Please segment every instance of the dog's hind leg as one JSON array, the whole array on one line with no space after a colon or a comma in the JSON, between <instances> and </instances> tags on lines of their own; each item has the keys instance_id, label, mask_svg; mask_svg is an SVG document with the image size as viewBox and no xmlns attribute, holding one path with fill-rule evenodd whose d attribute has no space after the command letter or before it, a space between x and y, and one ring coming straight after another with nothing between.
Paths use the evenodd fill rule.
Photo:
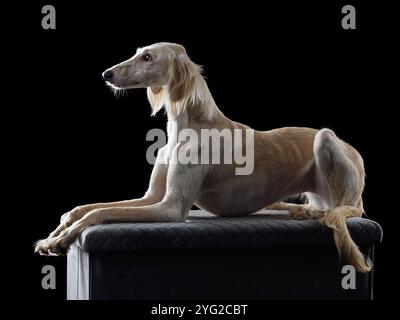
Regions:
<instances>
[{"instance_id":1,"label":"dog's hind leg","mask_svg":"<svg viewBox=\"0 0 400 320\"><path fill-rule=\"evenodd\" d=\"M325 208L321 208L321 203L316 201L317 197L310 197L309 202L310 206L319 209L327 209L324 217L320 218L320 222L333 230L334 239L340 255L346 262L352 264L358 271L367 272L371 269L369 262L365 260L364 256L351 238L346 223L346 218L353 217L360 217L364 212L361 198L364 186L364 171L363 160L357 151L349 145L337 138L333 131L326 129L322 129L316 134L314 142L314 153L316 164L316 193L318 197L323 203Z\"/></svg>"},{"instance_id":2,"label":"dog's hind leg","mask_svg":"<svg viewBox=\"0 0 400 320\"><path fill-rule=\"evenodd\" d=\"M298 204L282 202L278 202L273 204L266 207L265 208L265 209L270 210L283 210L288 211L291 216L295 219L299 220L308 219L318 219L322 217L323 217L325 212L322 210L318 210L314 209L311 205L307 204Z\"/></svg>"}]
</instances>

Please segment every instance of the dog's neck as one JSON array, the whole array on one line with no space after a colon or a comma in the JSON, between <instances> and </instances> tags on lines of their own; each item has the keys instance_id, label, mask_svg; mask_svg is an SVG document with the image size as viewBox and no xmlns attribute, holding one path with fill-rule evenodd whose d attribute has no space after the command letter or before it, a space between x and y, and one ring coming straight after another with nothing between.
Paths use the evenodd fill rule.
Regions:
<instances>
[{"instance_id":1,"label":"dog's neck","mask_svg":"<svg viewBox=\"0 0 400 320\"><path fill-rule=\"evenodd\" d=\"M217 106L205 81L200 73L195 76L193 88L189 94L181 100L174 102L170 99L168 88L164 88L166 96L166 100L164 105L168 116L168 121L174 121L192 123L204 124L216 122L226 118Z\"/></svg>"}]
</instances>

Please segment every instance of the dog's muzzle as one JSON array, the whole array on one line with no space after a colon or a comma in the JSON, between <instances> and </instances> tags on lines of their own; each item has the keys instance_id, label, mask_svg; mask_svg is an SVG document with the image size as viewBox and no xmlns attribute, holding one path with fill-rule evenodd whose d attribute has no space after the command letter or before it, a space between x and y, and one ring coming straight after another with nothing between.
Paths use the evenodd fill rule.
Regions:
<instances>
[{"instance_id":1,"label":"dog's muzzle","mask_svg":"<svg viewBox=\"0 0 400 320\"><path fill-rule=\"evenodd\" d=\"M110 70L106 70L102 75L105 81L109 81L109 83L112 79L114 75L112 71Z\"/></svg>"}]
</instances>

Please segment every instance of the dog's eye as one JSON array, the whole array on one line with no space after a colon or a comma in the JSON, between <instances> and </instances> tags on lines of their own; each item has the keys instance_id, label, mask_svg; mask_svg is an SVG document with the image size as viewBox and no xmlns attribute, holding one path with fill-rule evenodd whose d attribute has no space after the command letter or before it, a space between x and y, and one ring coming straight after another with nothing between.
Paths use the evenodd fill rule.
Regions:
<instances>
[{"instance_id":1,"label":"dog's eye","mask_svg":"<svg viewBox=\"0 0 400 320\"><path fill-rule=\"evenodd\" d=\"M142 56L142 60L147 62L152 60L152 59L151 55L147 54L146 54Z\"/></svg>"}]
</instances>

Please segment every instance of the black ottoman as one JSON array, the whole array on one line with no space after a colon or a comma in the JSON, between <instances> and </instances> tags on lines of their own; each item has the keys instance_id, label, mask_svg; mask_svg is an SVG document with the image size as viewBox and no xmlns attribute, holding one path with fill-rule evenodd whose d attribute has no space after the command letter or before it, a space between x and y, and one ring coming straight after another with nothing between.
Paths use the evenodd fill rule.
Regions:
<instances>
[{"instance_id":1,"label":"black ottoman","mask_svg":"<svg viewBox=\"0 0 400 320\"><path fill-rule=\"evenodd\" d=\"M68 255L67 278L67 299L372 299L373 287L373 271L366 274L356 272L356 289L343 289L342 280L344 275L334 243L331 230L314 220L291 220L286 211L263 211L249 216L231 218L214 216L201 210L192 210L186 223L126 223L99 225L88 228L73 245ZM382 231L378 223L362 218L350 218L347 222L350 233L363 252L373 261L374 244L381 241Z\"/></svg>"}]
</instances>

